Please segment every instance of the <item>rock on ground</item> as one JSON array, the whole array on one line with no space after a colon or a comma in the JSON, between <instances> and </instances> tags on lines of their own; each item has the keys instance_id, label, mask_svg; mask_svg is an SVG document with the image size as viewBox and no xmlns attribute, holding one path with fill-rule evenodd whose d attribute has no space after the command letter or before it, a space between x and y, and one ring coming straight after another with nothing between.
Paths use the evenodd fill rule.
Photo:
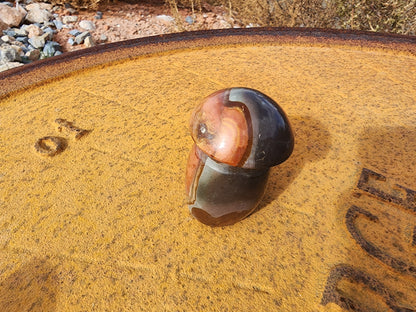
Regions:
<instances>
[{"instance_id":1,"label":"rock on ground","mask_svg":"<svg viewBox=\"0 0 416 312\"><path fill-rule=\"evenodd\" d=\"M7 62L21 61L20 60L20 56L17 50L12 47L7 47L9 48L0 48L0 61Z\"/></svg>"},{"instance_id":2,"label":"rock on ground","mask_svg":"<svg viewBox=\"0 0 416 312\"><path fill-rule=\"evenodd\" d=\"M225 9L218 7L211 11L199 12L183 9L173 12L169 5L155 4L151 2L131 4L123 2L106 4L101 6L98 11L89 11L77 10L67 5L53 5L35 0L19 0L19 6L12 7L11 1L0 3L0 45L1 49L0 62L0 71L25 63L100 44L156 35L167 34L173 32L234 27L239 27L238 23L226 15Z\"/></svg>"},{"instance_id":3,"label":"rock on ground","mask_svg":"<svg viewBox=\"0 0 416 312\"><path fill-rule=\"evenodd\" d=\"M86 20L82 20L81 22L80 20L79 27L87 31L94 31L96 28L93 22Z\"/></svg>"},{"instance_id":4,"label":"rock on ground","mask_svg":"<svg viewBox=\"0 0 416 312\"><path fill-rule=\"evenodd\" d=\"M5 23L8 27L13 26L19 26L20 24L23 20L27 12L20 6L17 8L11 7L5 4L1 3L0 4L0 20L4 25Z\"/></svg>"},{"instance_id":5,"label":"rock on ground","mask_svg":"<svg viewBox=\"0 0 416 312\"><path fill-rule=\"evenodd\" d=\"M34 3L26 6L26 8L28 12L26 18L26 20L30 22L31 23L45 23L50 21L53 17L52 13L50 11L52 7L50 4L42 3Z\"/></svg>"},{"instance_id":6,"label":"rock on ground","mask_svg":"<svg viewBox=\"0 0 416 312\"><path fill-rule=\"evenodd\" d=\"M28 38L32 38L37 36L41 36L43 33L43 32L40 27L34 24L30 24L32 25L28 25L25 29L28 33Z\"/></svg>"},{"instance_id":7,"label":"rock on ground","mask_svg":"<svg viewBox=\"0 0 416 312\"><path fill-rule=\"evenodd\" d=\"M0 33L4 30L5 30L10 26L1 20L0 21Z\"/></svg>"},{"instance_id":8,"label":"rock on ground","mask_svg":"<svg viewBox=\"0 0 416 312\"><path fill-rule=\"evenodd\" d=\"M64 16L62 17L62 21L64 24L68 24L77 22L78 18L78 16L68 15L70 16Z\"/></svg>"},{"instance_id":9,"label":"rock on ground","mask_svg":"<svg viewBox=\"0 0 416 312\"><path fill-rule=\"evenodd\" d=\"M23 63L17 62L6 62L0 61L0 72L3 71L17 67L24 65Z\"/></svg>"}]
</instances>

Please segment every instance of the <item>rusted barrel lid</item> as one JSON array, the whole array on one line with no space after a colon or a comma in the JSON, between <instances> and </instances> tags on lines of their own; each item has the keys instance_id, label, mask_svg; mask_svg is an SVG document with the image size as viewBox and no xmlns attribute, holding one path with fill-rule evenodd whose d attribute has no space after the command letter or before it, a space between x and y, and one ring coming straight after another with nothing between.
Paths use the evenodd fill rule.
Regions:
<instances>
[{"instance_id":1,"label":"rusted barrel lid","mask_svg":"<svg viewBox=\"0 0 416 312\"><path fill-rule=\"evenodd\" d=\"M412 37L348 32L282 29L253 29L189 33L135 40L102 46L35 63L0 74L0 208L0 307L10 311L24 310L35 307L41 310L96 310L279 311L376 311L386 309L397 311L416 311L416 39ZM273 169L264 200L253 215L230 227L210 228L191 218L185 203L184 175L187 156L192 143L188 130L189 113L201 99L217 90L236 86L252 88L269 95L285 110L295 132L296 144L290 159Z\"/></svg>"}]
</instances>

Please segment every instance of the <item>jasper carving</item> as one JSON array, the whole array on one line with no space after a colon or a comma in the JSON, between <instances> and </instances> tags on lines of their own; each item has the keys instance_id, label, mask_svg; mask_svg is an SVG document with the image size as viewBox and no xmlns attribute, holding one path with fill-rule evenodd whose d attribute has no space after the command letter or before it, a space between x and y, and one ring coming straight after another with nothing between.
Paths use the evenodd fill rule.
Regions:
<instances>
[{"instance_id":1,"label":"jasper carving","mask_svg":"<svg viewBox=\"0 0 416 312\"><path fill-rule=\"evenodd\" d=\"M189 156L186 175L186 189L189 208L192 215L201 222L213 226L230 225L244 218L254 210L263 196L267 182L270 168L283 162L291 155L294 147L294 138L289 121L281 107L271 98L256 90L244 88L232 88L218 91L205 98L192 113L190 125L191 133L194 143Z\"/></svg>"}]
</instances>

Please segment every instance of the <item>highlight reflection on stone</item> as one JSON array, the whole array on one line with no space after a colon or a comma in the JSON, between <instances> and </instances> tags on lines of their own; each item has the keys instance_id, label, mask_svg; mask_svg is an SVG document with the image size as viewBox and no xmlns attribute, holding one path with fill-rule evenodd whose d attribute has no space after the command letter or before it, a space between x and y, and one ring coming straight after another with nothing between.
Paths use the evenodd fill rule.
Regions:
<instances>
[{"instance_id":1,"label":"highlight reflection on stone","mask_svg":"<svg viewBox=\"0 0 416 312\"><path fill-rule=\"evenodd\" d=\"M200 221L211 226L230 225L242 219L251 213L256 207L264 194L270 167L277 165L285 161L292 154L294 143L294 137L288 120L282 109L271 98L256 90L244 88L231 88L218 91L205 98L192 114L190 124L192 137L195 143L189 156L186 174L186 186L189 208L193 216Z\"/></svg>"}]
</instances>

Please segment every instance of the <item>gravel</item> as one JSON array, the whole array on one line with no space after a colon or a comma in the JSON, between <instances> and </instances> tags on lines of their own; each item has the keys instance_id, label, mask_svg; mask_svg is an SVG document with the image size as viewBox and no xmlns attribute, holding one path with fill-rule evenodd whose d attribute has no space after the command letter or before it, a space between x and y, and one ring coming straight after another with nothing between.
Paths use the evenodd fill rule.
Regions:
<instances>
[{"instance_id":1,"label":"gravel","mask_svg":"<svg viewBox=\"0 0 416 312\"><path fill-rule=\"evenodd\" d=\"M40 27L34 24L30 25L27 25L25 28L25 29L28 33L28 38L32 38L36 36L39 36L43 34L43 32ZM26 25L22 26L23 27Z\"/></svg>"},{"instance_id":2,"label":"gravel","mask_svg":"<svg viewBox=\"0 0 416 312\"><path fill-rule=\"evenodd\" d=\"M53 22L57 30L61 30L64 26L63 22L59 20L53 20Z\"/></svg>"},{"instance_id":3,"label":"gravel","mask_svg":"<svg viewBox=\"0 0 416 312\"><path fill-rule=\"evenodd\" d=\"M62 23L65 24L73 23L77 22L78 18L78 16L63 16L62 19Z\"/></svg>"},{"instance_id":4,"label":"gravel","mask_svg":"<svg viewBox=\"0 0 416 312\"><path fill-rule=\"evenodd\" d=\"M54 56L56 52L61 50L61 45L60 47L59 43L53 41L49 41L44 45L43 50L43 56L45 57L49 57Z\"/></svg>"},{"instance_id":5,"label":"gravel","mask_svg":"<svg viewBox=\"0 0 416 312\"><path fill-rule=\"evenodd\" d=\"M53 41L54 34L64 26L62 22L56 18L60 17L52 15L52 5L45 3L29 3L32 1L28 0L15 7L8 4L5 10L4 3L0 3L0 8L6 12L13 13L16 20L12 20L9 15L5 19L0 13L0 22L8 25L8 28L2 30L3 35L1 36L0 47L0 71L16 67L15 62L26 63L38 60L42 58L54 56L63 49L58 42ZM26 14L19 20L17 19L22 12Z\"/></svg>"},{"instance_id":6,"label":"gravel","mask_svg":"<svg viewBox=\"0 0 416 312\"><path fill-rule=\"evenodd\" d=\"M99 40L102 42L106 42L108 39L107 35L103 34L101 34Z\"/></svg>"},{"instance_id":7,"label":"gravel","mask_svg":"<svg viewBox=\"0 0 416 312\"><path fill-rule=\"evenodd\" d=\"M87 31L85 32L84 32L76 36L75 39L76 44L82 44L84 41L86 37L91 36L91 34Z\"/></svg>"},{"instance_id":8,"label":"gravel","mask_svg":"<svg viewBox=\"0 0 416 312\"><path fill-rule=\"evenodd\" d=\"M19 61L21 60L20 56L16 50L12 47L11 46L7 48L1 48L0 53L0 60L4 62L10 62Z\"/></svg>"},{"instance_id":9,"label":"gravel","mask_svg":"<svg viewBox=\"0 0 416 312\"><path fill-rule=\"evenodd\" d=\"M86 47L90 47L95 46L95 43L92 37L91 36L87 36L84 40L84 42L83 42Z\"/></svg>"},{"instance_id":10,"label":"gravel","mask_svg":"<svg viewBox=\"0 0 416 312\"><path fill-rule=\"evenodd\" d=\"M36 36L29 39L28 40L29 44L33 47L37 49L40 49L44 47L46 42L45 39L46 36L48 36L48 34L40 36Z\"/></svg>"},{"instance_id":11,"label":"gravel","mask_svg":"<svg viewBox=\"0 0 416 312\"><path fill-rule=\"evenodd\" d=\"M103 18L103 12L99 11L97 11L95 16L94 17L95 19L99 19L98 20Z\"/></svg>"},{"instance_id":12,"label":"gravel","mask_svg":"<svg viewBox=\"0 0 416 312\"><path fill-rule=\"evenodd\" d=\"M40 57L40 50L36 49L32 49L34 50L30 50L25 53L25 57L30 61L34 61L39 59Z\"/></svg>"},{"instance_id":13,"label":"gravel","mask_svg":"<svg viewBox=\"0 0 416 312\"><path fill-rule=\"evenodd\" d=\"M186 16L185 21L189 24L193 24L194 23L194 19L190 16Z\"/></svg>"},{"instance_id":14,"label":"gravel","mask_svg":"<svg viewBox=\"0 0 416 312\"><path fill-rule=\"evenodd\" d=\"M53 17L52 13L50 12L51 8L52 8L50 4L42 3L33 3L27 5L26 8L28 12L25 18L28 22L33 23L45 23L50 21Z\"/></svg>"},{"instance_id":15,"label":"gravel","mask_svg":"<svg viewBox=\"0 0 416 312\"><path fill-rule=\"evenodd\" d=\"M130 4L124 3L107 5L100 11L93 12L89 11L78 11L68 4L53 6L47 3L38 3L31 0L20 0L19 4L8 2L0 2L0 71L9 69L23 64L58 55L66 52L89 47L99 44L168 33L185 30L213 29L239 26L227 17L225 13L217 8L215 12L195 13L185 9L180 12L183 17L181 21L168 14L171 12L168 6L155 6L151 4Z\"/></svg>"},{"instance_id":16,"label":"gravel","mask_svg":"<svg viewBox=\"0 0 416 312\"><path fill-rule=\"evenodd\" d=\"M4 71L17 67L24 65L24 63L18 62L6 62L0 61L0 72L3 71Z\"/></svg>"},{"instance_id":17,"label":"gravel","mask_svg":"<svg viewBox=\"0 0 416 312\"><path fill-rule=\"evenodd\" d=\"M79 27L81 28L88 31L94 31L96 28L94 23L90 21L86 20L82 20L81 22L80 20Z\"/></svg>"}]
</instances>

